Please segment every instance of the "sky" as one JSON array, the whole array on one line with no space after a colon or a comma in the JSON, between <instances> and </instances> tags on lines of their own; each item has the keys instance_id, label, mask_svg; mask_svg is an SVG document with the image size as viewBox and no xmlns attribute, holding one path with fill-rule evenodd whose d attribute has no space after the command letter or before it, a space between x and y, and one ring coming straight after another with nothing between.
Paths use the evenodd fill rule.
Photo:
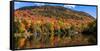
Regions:
<instances>
[{"instance_id":1,"label":"sky","mask_svg":"<svg viewBox=\"0 0 100 51\"><path fill-rule=\"evenodd\" d=\"M67 5L63 4L56 4L44 3L39 3L33 2L35 3L29 2L14 2L14 9L16 9L27 6L42 6L46 5L53 6L62 6L66 8L69 8L74 10L81 11L85 12L89 14L95 18L97 17L96 14L96 6L90 6L78 5L69 5L65 4Z\"/></svg>"}]
</instances>

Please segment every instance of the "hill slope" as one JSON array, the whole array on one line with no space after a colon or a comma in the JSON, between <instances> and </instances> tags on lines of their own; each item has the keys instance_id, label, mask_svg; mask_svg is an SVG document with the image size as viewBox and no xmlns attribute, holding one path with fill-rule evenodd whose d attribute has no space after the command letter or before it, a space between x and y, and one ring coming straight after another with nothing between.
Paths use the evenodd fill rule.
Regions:
<instances>
[{"instance_id":1,"label":"hill slope","mask_svg":"<svg viewBox=\"0 0 100 51\"><path fill-rule=\"evenodd\" d=\"M46 16L46 17L63 17L63 18L72 18L73 19L73 18L76 18L76 19L81 19L81 18L89 17L90 18L93 19L93 17L90 15L88 13L82 12L81 11L75 11L75 10L72 10L68 8L65 8L61 6L27 6L27 7L23 7L16 10L16 13L17 11L22 11L23 12L22 14L24 15L26 13L30 14L30 15L40 15L40 16ZM25 11L26 10L26 11ZM24 12L23 11L24 11ZM25 12L25 13L24 12Z\"/></svg>"}]
</instances>

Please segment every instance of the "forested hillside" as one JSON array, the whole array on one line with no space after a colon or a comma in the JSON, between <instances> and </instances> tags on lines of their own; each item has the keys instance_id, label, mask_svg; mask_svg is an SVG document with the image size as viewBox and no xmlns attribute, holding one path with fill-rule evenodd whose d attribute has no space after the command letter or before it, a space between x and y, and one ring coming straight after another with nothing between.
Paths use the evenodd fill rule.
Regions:
<instances>
[{"instance_id":1,"label":"forested hillside","mask_svg":"<svg viewBox=\"0 0 100 51\"><path fill-rule=\"evenodd\" d=\"M87 13L80 11L73 10L68 8L65 8L61 6L30 6L26 7L23 7L15 10L14 13L14 29L13 31L14 35L14 39L16 43L15 44L16 49L29 48L33 48L50 47L65 46L80 45L85 45L92 44L96 44L96 38L97 30L96 19L92 17L92 16Z\"/></svg>"}]
</instances>

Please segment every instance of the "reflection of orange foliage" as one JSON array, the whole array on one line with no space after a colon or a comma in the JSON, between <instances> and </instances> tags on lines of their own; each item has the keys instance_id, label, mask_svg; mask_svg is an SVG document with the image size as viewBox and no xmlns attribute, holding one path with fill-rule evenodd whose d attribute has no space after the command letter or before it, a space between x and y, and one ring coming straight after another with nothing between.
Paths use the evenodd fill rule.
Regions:
<instances>
[{"instance_id":1,"label":"reflection of orange foliage","mask_svg":"<svg viewBox=\"0 0 100 51\"><path fill-rule=\"evenodd\" d=\"M25 38L21 38L19 41L19 47L22 48L23 48L24 44L25 46L25 41L26 39Z\"/></svg>"},{"instance_id":2,"label":"reflection of orange foliage","mask_svg":"<svg viewBox=\"0 0 100 51\"><path fill-rule=\"evenodd\" d=\"M59 41L59 38L57 37L55 37L53 41L54 45L58 45Z\"/></svg>"}]
</instances>

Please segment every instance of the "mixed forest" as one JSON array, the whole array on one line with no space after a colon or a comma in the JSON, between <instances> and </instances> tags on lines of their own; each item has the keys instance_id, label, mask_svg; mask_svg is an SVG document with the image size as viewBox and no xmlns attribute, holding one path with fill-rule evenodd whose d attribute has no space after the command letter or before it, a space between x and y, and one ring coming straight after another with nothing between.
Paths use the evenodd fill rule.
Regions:
<instances>
[{"instance_id":1,"label":"mixed forest","mask_svg":"<svg viewBox=\"0 0 100 51\"><path fill-rule=\"evenodd\" d=\"M32 48L37 48L54 47L67 46L84 45L89 45L96 44L97 42L97 27L96 20L97 22L96 18L92 17L92 16L85 12L73 10L68 8L65 8L61 6L26 6L28 7L23 7L15 10L14 13L14 18L13 31L14 37L13 37L15 44L14 42L15 48L15 49Z\"/></svg>"}]
</instances>

